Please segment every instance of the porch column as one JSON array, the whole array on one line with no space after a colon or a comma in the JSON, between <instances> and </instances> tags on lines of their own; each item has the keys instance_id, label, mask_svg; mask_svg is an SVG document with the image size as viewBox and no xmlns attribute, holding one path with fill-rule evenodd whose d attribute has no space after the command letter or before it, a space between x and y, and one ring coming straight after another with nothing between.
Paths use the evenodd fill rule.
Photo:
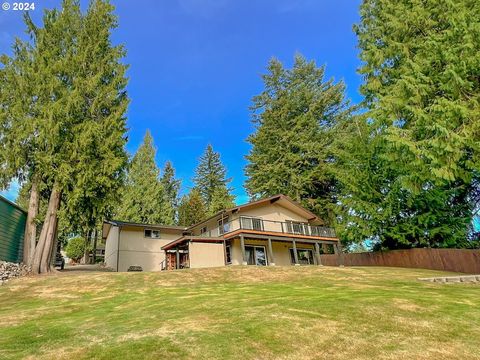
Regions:
<instances>
[{"instance_id":1,"label":"porch column","mask_svg":"<svg viewBox=\"0 0 480 360\"><path fill-rule=\"evenodd\" d=\"M315 245L315 252L317 261L317 265L319 266L323 266L321 262L320 250L320 246L318 242L316 242Z\"/></svg>"},{"instance_id":2,"label":"porch column","mask_svg":"<svg viewBox=\"0 0 480 360\"><path fill-rule=\"evenodd\" d=\"M334 252L337 257L337 260L338 266L343 267L343 258L341 249L341 245L338 244L340 243L337 243L333 245L334 249Z\"/></svg>"},{"instance_id":3,"label":"porch column","mask_svg":"<svg viewBox=\"0 0 480 360\"><path fill-rule=\"evenodd\" d=\"M274 255L272 247L272 243L271 238L268 238L268 251L270 256L270 260L269 265L274 266L275 266L275 262Z\"/></svg>"},{"instance_id":4,"label":"porch column","mask_svg":"<svg viewBox=\"0 0 480 360\"><path fill-rule=\"evenodd\" d=\"M176 269L180 269L180 255L179 250L177 245L176 250Z\"/></svg>"},{"instance_id":5,"label":"porch column","mask_svg":"<svg viewBox=\"0 0 480 360\"><path fill-rule=\"evenodd\" d=\"M342 250L342 245L340 240L338 240L337 243L337 250L339 254L339 266L342 267L344 266L344 254Z\"/></svg>"},{"instance_id":6,"label":"porch column","mask_svg":"<svg viewBox=\"0 0 480 360\"><path fill-rule=\"evenodd\" d=\"M294 259L295 265L299 265L298 259L298 255L296 246L296 242L294 238L292 240L293 247Z\"/></svg>"},{"instance_id":7,"label":"porch column","mask_svg":"<svg viewBox=\"0 0 480 360\"><path fill-rule=\"evenodd\" d=\"M246 254L245 248L244 237L243 235L240 235L240 242L242 254L242 265L247 265Z\"/></svg>"}]
</instances>

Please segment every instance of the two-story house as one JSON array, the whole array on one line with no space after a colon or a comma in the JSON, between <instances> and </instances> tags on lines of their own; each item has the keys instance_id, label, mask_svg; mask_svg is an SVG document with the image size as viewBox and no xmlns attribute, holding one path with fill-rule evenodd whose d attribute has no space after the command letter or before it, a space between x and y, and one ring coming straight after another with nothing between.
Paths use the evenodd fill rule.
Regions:
<instances>
[{"instance_id":1,"label":"two-story house","mask_svg":"<svg viewBox=\"0 0 480 360\"><path fill-rule=\"evenodd\" d=\"M322 226L324 222L311 212L285 195L277 195L261 200L252 202L222 211L203 221L190 227L137 224L115 221L105 221L102 234L106 240L105 261L108 266L118 271L127 271L130 266L140 266L145 271L155 271L167 269L214 267L229 265L295 265L320 264L320 252L338 252L340 244L333 229Z\"/></svg>"}]
</instances>

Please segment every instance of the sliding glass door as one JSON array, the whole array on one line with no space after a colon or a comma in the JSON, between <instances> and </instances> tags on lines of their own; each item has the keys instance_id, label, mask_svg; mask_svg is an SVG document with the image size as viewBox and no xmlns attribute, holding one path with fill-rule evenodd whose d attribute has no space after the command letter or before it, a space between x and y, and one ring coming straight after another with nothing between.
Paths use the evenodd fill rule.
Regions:
<instances>
[{"instance_id":1,"label":"sliding glass door","mask_svg":"<svg viewBox=\"0 0 480 360\"><path fill-rule=\"evenodd\" d=\"M267 265L267 261L265 247L263 246L250 246L246 245L245 248L247 263L249 265L265 266Z\"/></svg>"}]
</instances>

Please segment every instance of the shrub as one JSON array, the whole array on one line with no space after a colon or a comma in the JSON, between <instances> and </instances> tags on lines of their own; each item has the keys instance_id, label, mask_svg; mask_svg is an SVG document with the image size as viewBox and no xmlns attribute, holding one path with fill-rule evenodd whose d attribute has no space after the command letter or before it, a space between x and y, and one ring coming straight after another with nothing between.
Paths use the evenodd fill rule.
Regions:
<instances>
[{"instance_id":1,"label":"shrub","mask_svg":"<svg viewBox=\"0 0 480 360\"><path fill-rule=\"evenodd\" d=\"M86 247L85 240L84 238L78 236L73 238L69 240L65 249L66 255L71 259L75 261L77 261L83 257L85 252Z\"/></svg>"}]
</instances>

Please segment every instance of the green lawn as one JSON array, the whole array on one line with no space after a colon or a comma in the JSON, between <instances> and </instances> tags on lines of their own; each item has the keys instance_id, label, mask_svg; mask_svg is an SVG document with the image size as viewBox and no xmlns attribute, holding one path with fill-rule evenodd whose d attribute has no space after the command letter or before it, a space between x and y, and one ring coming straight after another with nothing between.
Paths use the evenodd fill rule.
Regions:
<instances>
[{"instance_id":1,"label":"green lawn","mask_svg":"<svg viewBox=\"0 0 480 360\"><path fill-rule=\"evenodd\" d=\"M373 359L480 359L480 285L463 283L447 284L417 282L416 277L431 276L441 273L424 270L384 268L276 267L271 268L232 267L226 268L153 273L100 273L76 272L36 278L17 279L0 288L0 359L30 359L192 359Z\"/></svg>"}]
</instances>

